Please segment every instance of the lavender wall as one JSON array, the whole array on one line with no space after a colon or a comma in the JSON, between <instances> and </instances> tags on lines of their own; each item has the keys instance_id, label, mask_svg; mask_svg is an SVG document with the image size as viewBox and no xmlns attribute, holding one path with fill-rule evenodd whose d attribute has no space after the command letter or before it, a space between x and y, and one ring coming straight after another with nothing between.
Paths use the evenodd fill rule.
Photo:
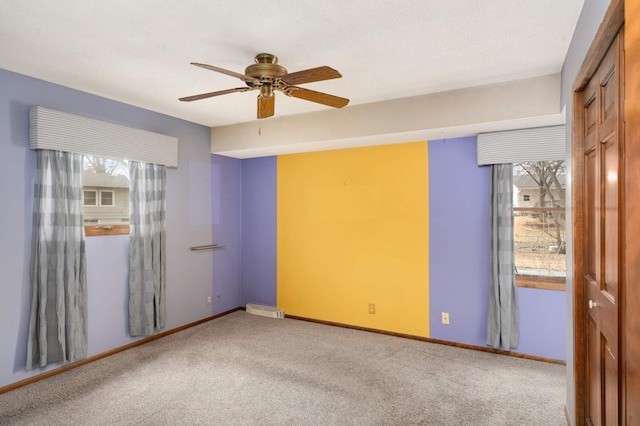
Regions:
<instances>
[{"instance_id":1,"label":"lavender wall","mask_svg":"<svg viewBox=\"0 0 640 426\"><path fill-rule=\"evenodd\" d=\"M88 295L89 317L88 325L89 343L88 351L92 354L101 353L122 345L123 339L130 341L135 340L127 337L128 331L128 288L126 284L128 279L128 269L129 239L128 234L108 237L94 237L86 239L86 247L88 255L87 264ZM94 254L99 254L100 260L96 259ZM109 281L111 285L106 285Z\"/></svg>"},{"instance_id":2,"label":"lavender wall","mask_svg":"<svg viewBox=\"0 0 640 426\"><path fill-rule=\"evenodd\" d=\"M241 160L215 155L211 155L213 191L213 235L212 242L224 246L224 248L209 252L213 257L213 301L214 313L220 313L241 306L242 302L241 274L242 232L242 164Z\"/></svg>"},{"instance_id":3,"label":"lavender wall","mask_svg":"<svg viewBox=\"0 0 640 426\"><path fill-rule=\"evenodd\" d=\"M566 309L565 302L567 294L563 291L558 291L524 288L518 288L518 299L520 311L520 344L516 352L530 354L562 360L566 360Z\"/></svg>"},{"instance_id":4,"label":"lavender wall","mask_svg":"<svg viewBox=\"0 0 640 426\"><path fill-rule=\"evenodd\" d=\"M30 298L29 271L33 185L35 155L28 147L28 107L38 105L179 137L179 167L167 171L167 330L252 302L274 305L276 296L276 159L272 157L242 161L210 154L209 128L6 71L0 71L0 196L4 202L0 214L0 335L0 386L18 381L43 371L25 373L24 369ZM431 337L484 346L485 309L487 296L488 196L489 171L475 166L475 138L429 142L430 190L430 258ZM128 237L88 237L87 252L89 287L89 356L132 342L127 330ZM564 293L539 290L519 289L523 335L520 351L555 358L564 358L564 330L561 320L565 318ZM212 242L224 245L224 249L205 252L189 252L188 247ZM451 314L451 326L440 325L440 314L443 310ZM206 305L207 296L213 296L213 305Z\"/></svg>"},{"instance_id":5,"label":"lavender wall","mask_svg":"<svg viewBox=\"0 0 640 426\"><path fill-rule=\"evenodd\" d=\"M276 216L277 196L276 192L277 166L277 157L264 157L244 160L242 164L242 295L243 303L254 303L272 306L276 306Z\"/></svg>"},{"instance_id":6,"label":"lavender wall","mask_svg":"<svg viewBox=\"0 0 640 426\"><path fill-rule=\"evenodd\" d=\"M429 161L430 271L430 334L432 338L485 346L489 271L489 218L490 168L476 166L476 137L429 141L428 148ZM449 312L451 325L441 325L441 312Z\"/></svg>"},{"instance_id":7,"label":"lavender wall","mask_svg":"<svg viewBox=\"0 0 640 426\"><path fill-rule=\"evenodd\" d=\"M476 158L476 137L429 141L430 255L430 334L432 338L481 346L485 346L488 296L489 256L489 223L490 167L477 167ZM565 292L519 288L518 297L520 308L521 334L520 344L516 352L564 360L566 356L565 303ZM441 325L441 312L449 312L451 325Z\"/></svg>"},{"instance_id":8,"label":"lavender wall","mask_svg":"<svg viewBox=\"0 0 640 426\"><path fill-rule=\"evenodd\" d=\"M35 171L35 153L28 148L28 107L38 105L173 136L179 139L179 168L167 170L167 330L210 316L215 312L240 305L239 257L240 243L239 210L240 160L230 160L221 167L222 183L213 189L209 128L3 70L0 70L0 196L3 202L0 212L0 365L0 386L13 383L57 366L27 373L24 369L26 350L30 295L29 272L33 186ZM87 237L87 249L89 320L89 356L132 342L127 332L128 236L123 236ZM210 242L217 229L234 229L236 241L230 243L234 258L212 269L213 252L195 253L188 251L191 245ZM235 268L235 277L227 281L217 289L221 295L221 302L213 306L206 304L206 299L213 291L214 274L226 275L225 268ZM219 192L221 201L218 206L217 223L213 224L213 200ZM234 196L238 201L225 203Z\"/></svg>"}]
</instances>

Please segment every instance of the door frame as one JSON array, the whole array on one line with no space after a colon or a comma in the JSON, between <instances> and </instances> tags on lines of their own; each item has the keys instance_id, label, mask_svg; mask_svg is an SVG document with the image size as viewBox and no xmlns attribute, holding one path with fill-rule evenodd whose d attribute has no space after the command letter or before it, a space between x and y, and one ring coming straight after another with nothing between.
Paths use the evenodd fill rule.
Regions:
<instances>
[{"instance_id":1,"label":"door frame","mask_svg":"<svg viewBox=\"0 0 640 426\"><path fill-rule=\"evenodd\" d=\"M582 240L585 230L585 220L582 209L584 201L582 186L584 176L583 163L583 148L579 137L583 123L582 108L578 107L582 92L594 74L602 59L624 23L624 0L612 0L573 84L572 151L572 183L573 251L574 255L573 268L574 373L575 407L575 425L579 426L585 424L587 395L586 388L586 321L584 271L585 264L584 247ZM624 362L619 362L619 396L620 420L624 419L624 405L623 384L625 375ZM625 283L623 278L620 283L621 302L619 309L624 311L624 291ZM624 359L623 340L623 333L619 333L619 359ZM624 327L624 312L619 312L620 328ZM624 115L624 98L622 98L620 114ZM624 139L624 133L619 136Z\"/></svg>"}]
</instances>

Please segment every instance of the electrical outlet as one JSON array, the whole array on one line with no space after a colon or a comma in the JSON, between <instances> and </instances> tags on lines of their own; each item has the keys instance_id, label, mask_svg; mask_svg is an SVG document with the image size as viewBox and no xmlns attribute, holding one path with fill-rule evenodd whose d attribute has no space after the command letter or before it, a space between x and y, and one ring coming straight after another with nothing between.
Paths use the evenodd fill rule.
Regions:
<instances>
[{"instance_id":1,"label":"electrical outlet","mask_svg":"<svg viewBox=\"0 0 640 426\"><path fill-rule=\"evenodd\" d=\"M371 314L375 314L375 304L370 303L369 306L369 313Z\"/></svg>"},{"instance_id":2,"label":"electrical outlet","mask_svg":"<svg viewBox=\"0 0 640 426\"><path fill-rule=\"evenodd\" d=\"M212 302L212 298L213 297L209 296L207 298L207 305L210 305Z\"/></svg>"},{"instance_id":3,"label":"electrical outlet","mask_svg":"<svg viewBox=\"0 0 640 426\"><path fill-rule=\"evenodd\" d=\"M442 324L447 325L451 324L450 323L449 313L445 312L442 312Z\"/></svg>"}]
</instances>

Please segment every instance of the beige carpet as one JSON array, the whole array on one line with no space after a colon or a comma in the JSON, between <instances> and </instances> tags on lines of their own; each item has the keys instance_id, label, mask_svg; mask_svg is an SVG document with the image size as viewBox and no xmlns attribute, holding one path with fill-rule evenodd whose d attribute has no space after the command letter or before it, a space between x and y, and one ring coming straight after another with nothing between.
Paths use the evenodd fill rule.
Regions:
<instances>
[{"instance_id":1,"label":"beige carpet","mask_svg":"<svg viewBox=\"0 0 640 426\"><path fill-rule=\"evenodd\" d=\"M565 392L565 367L556 365L289 319L269 319L239 311L226 316L16 390L0 395L0 424L5 425L407 425L566 425L564 414Z\"/></svg>"}]
</instances>

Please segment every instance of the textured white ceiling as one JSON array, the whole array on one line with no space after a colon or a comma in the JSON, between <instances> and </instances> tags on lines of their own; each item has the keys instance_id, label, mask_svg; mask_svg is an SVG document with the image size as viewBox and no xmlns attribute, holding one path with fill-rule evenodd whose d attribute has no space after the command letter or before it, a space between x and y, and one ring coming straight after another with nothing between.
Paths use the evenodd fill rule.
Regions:
<instances>
[{"instance_id":1,"label":"textured white ceiling","mask_svg":"<svg viewBox=\"0 0 640 426\"><path fill-rule=\"evenodd\" d=\"M242 73L258 52L277 54L280 63L291 72L326 65L339 70L344 78L307 84L302 87L350 98L352 105L406 97L560 72L584 0L545 0L525 1L503 0L277 0L265 1L239 0L227 1L205 0L1 0L0 5L0 67L9 70L212 127L255 120L256 92L237 93L189 103L178 102L179 97L242 86L242 82L232 77L192 66L189 62L202 62ZM276 98L276 117L330 108L277 93Z\"/></svg>"}]
</instances>

